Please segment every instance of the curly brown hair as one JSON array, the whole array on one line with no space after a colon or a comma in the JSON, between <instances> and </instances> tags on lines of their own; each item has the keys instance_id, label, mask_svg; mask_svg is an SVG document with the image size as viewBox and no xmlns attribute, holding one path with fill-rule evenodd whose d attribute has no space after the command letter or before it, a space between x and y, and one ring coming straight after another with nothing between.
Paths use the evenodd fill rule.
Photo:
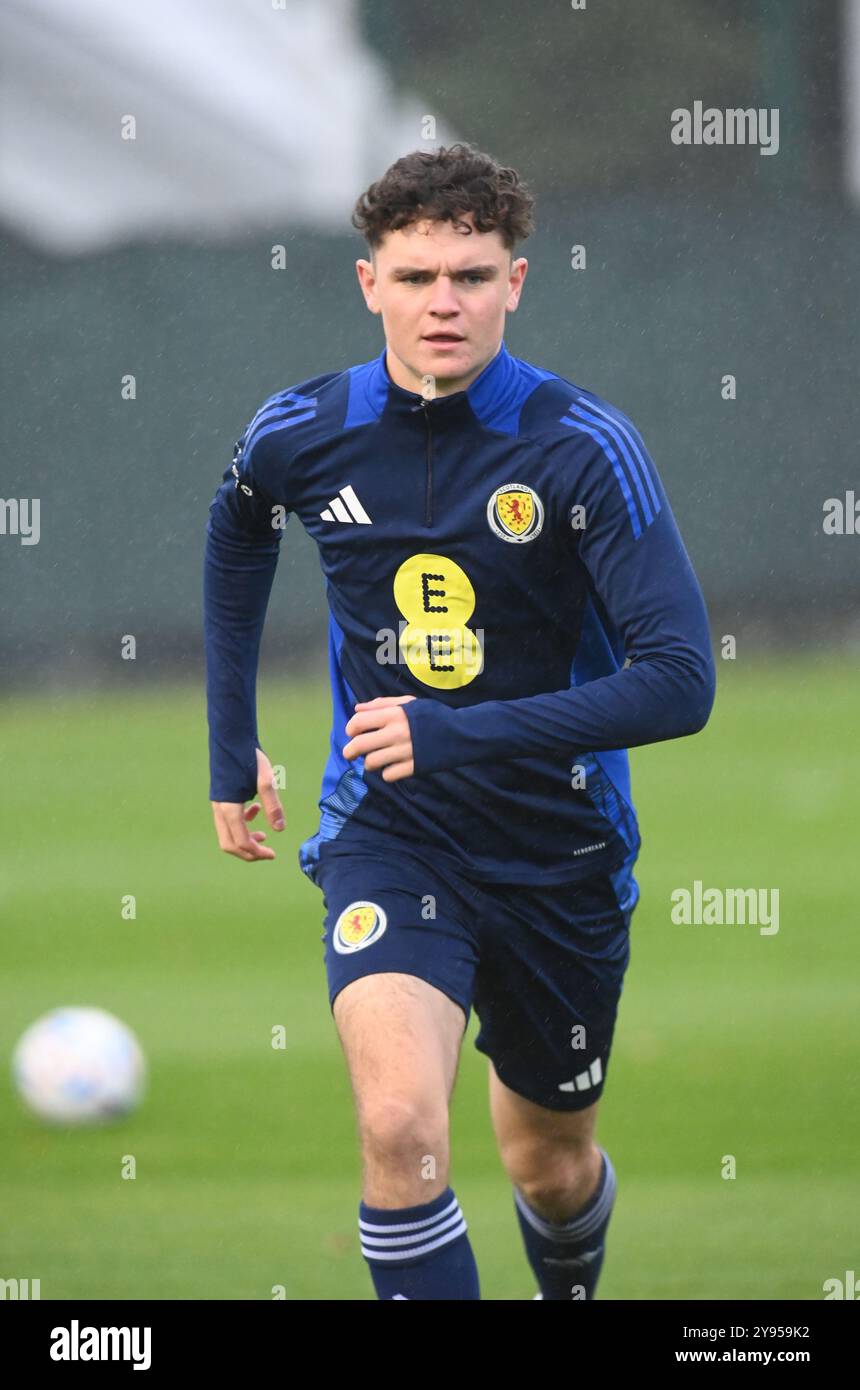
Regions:
<instances>
[{"instance_id":1,"label":"curly brown hair","mask_svg":"<svg viewBox=\"0 0 860 1390\"><path fill-rule=\"evenodd\" d=\"M491 156L464 142L430 151L417 150L399 159L357 199L351 223L364 237L372 253L381 244L385 235L424 218L462 223L462 214L472 211L478 232L498 230L508 251L533 231L535 197L513 168L503 167Z\"/></svg>"}]
</instances>

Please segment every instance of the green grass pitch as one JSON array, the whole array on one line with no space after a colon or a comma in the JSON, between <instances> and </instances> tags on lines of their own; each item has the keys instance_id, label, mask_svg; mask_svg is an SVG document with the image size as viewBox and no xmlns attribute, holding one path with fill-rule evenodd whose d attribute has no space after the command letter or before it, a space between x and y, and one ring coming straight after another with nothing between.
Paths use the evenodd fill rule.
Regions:
<instances>
[{"instance_id":1,"label":"green grass pitch","mask_svg":"<svg viewBox=\"0 0 860 1390\"><path fill-rule=\"evenodd\" d=\"M316 827L316 801L328 740L328 692L323 682L287 683L263 678L259 711L268 751L288 768L286 832L268 835L278 860L249 866L218 851L210 818L203 693L186 687L8 699L0 708L2 977L0 981L0 1187L3 1191L0 1278L40 1278L42 1298L269 1299L278 1284L290 1299L343 1300L375 1297L357 1239L359 1172L350 1086L328 1006L321 946L322 897L297 869L296 847ZM620 1183L599 1290L600 1299L821 1299L823 1281L859 1266L857 905L860 889L857 800L856 673L843 655L720 664L718 701L708 728L696 737L633 752L633 778L644 843L637 874L643 890L597 1137L612 1155ZM50 1131L26 1115L13 1094L8 1064L15 1039L37 1015L62 1004L93 1004L112 1010L137 1032L150 1062L149 1090L140 1112L118 1125L94 1131ZM468 1221L486 1299L528 1299L535 1290L488 1120L486 1060L474 1050L474 1013L463 1050L452 1115L452 1182ZM706 886L779 888L780 929L767 937L751 926L681 926L670 919L670 892L700 879ZM137 919L122 920L120 902L135 894ZM285 1027L286 1049L272 1050L271 1029ZM128 1153L136 1158L136 1179L120 1177ZM721 1178L721 1161L732 1154L736 1179Z\"/></svg>"}]
</instances>

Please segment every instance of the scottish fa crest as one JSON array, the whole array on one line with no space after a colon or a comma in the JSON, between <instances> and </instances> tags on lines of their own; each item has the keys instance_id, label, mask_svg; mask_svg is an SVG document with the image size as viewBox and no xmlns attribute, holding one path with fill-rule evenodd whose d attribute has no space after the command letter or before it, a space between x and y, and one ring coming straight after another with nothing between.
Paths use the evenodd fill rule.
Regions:
<instances>
[{"instance_id":1,"label":"scottish fa crest","mask_svg":"<svg viewBox=\"0 0 860 1390\"><path fill-rule=\"evenodd\" d=\"M386 913L377 904L367 901L357 901L349 905L339 916L333 932L333 942L335 950L340 954L348 954L365 948L376 942L384 932L387 925Z\"/></svg>"},{"instance_id":2,"label":"scottish fa crest","mask_svg":"<svg viewBox=\"0 0 860 1390\"><path fill-rule=\"evenodd\" d=\"M520 543L532 540L540 533L543 524L544 512L543 504L535 491L526 484L514 482L502 485L491 494L487 507L487 517L489 525L496 535L507 542Z\"/></svg>"}]
</instances>

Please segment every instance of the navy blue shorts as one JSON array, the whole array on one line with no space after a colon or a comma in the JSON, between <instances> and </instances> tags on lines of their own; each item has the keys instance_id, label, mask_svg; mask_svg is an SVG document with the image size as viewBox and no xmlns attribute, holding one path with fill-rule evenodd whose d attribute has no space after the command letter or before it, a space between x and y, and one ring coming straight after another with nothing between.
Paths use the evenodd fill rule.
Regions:
<instances>
[{"instance_id":1,"label":"navy blue shorts","mask_svg":"<svg viewBox=\"0 0 860 1390\"><path fill-rule=\"evenodd\" d=\"M598 875L580 883L548 887L476 883L435 867L404 839L367 829L361 842L323 841L311 877L323 892L326 912L323 937L330 1006L346 984L369 973L404 972L430 982L462 1007L467 1025L473 1004L481 1026L474 1045L491 1059L501 1080L512 1090L542 1106L561 1111L581 1110L599 1099L605 1081L617 1010L630 953L629 925L639 895L631 859L616 873Z\"/></svg>"}]
</instances>

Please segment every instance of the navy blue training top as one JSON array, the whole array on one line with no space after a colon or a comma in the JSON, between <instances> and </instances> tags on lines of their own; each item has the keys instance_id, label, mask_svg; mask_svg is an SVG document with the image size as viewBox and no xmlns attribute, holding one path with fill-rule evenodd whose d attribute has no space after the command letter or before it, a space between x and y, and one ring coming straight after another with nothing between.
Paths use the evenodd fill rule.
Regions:
<instances>
[{"instance_id":1,"label":"navy blue training top","mask_svg":"<svg viewBox=\"0 0 860 1390\"><path fill-rule=\"evenodd\" d=\"M300 847L300 866L312 877L322 840L360 841L380 829L422 848L435 861L482 882L564 884L633 860L640 846L626 748L694 733L705 724L714 700L715 674L704 600L656 469L637 430L621 411L569 380L510 355L503 340L495 357L466 390L428 400L391 382L383 352L367 363L311 379L267 398L244 431L210 508L205 547L204 614L212 800L242 802L256 795L256 679L260 638L285 522L293 512L318 545L330 610L328 634L333 718L329 757L323 774L318 830ZM414 775L391 783L341 753L355 702L404 693L414 752Z\"/></svg>"}]
</instances>

